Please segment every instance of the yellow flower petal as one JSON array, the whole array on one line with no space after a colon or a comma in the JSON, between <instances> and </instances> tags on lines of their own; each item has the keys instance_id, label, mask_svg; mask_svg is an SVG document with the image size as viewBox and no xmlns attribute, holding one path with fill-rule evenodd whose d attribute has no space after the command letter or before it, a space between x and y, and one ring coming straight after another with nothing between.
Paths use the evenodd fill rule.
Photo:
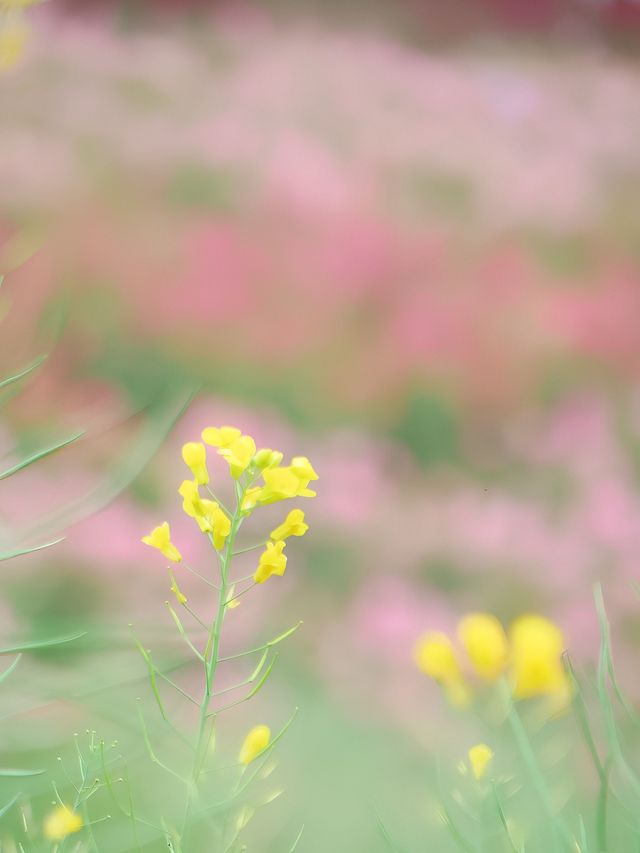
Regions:
<instances>
[{"instance_id":1,"label":"yellow flower petal","mask_svg":"<svg viewBox=\"0 0 640 853\"><path fill-rule=\"evenodd\" d=\"M218 428L214 427L208 427L203 430L201 434L202 439L205 443L218 448L223 448L230 447L233 442L241 436L241 430L234 427L227 426L223 426Z\"/></svg>"},{"instance_id":2,"label":"yellow flower petal","mask_svg":"<svg viewBox=\"0 0 640 853\"><path fill-rule=\"evenodd\" d=\"M182 456L185 463L190 469L194 477L195 482L200 485L206 485L209 481L209 477L206 465L206 449L202 443L198 442L189 442L182 446Z\"/></svg>"}]
</instances>

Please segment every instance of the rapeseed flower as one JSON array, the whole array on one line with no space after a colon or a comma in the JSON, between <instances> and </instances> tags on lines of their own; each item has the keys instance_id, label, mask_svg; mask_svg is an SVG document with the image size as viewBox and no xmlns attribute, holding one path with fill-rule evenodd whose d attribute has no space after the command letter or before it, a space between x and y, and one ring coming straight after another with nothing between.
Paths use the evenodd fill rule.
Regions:
<instances>
[{"instance_id":1,"label":"rapeseed flower","mask_svg":"<svg viewBox=\"0 0 640 853\"><path fill-rule=\"evenodd\" d=\"M516 619L510 628L511 654L510 674L514 699L523 699L543 695L551 695L559 698L568 697L570 691L569 682L562 661L562 655L565 645L564 637L560 628L542 616L531 614L527 614Z\"/></svg>"},{"instance_id":2,"label":"rapeseed flower","mask_svg":"<svg viewBox=\"0 0 640 853\"><path fill-rule=\"evenodd\" d=\"M206 485L209 481L209 476L206 464L206 449L202 443L198 442L188 442L182 446L182 456L185 463L191 470L195 481L198 485Z\"/></svg>"},{"instance_id":3,"label":"rapeseed flower","mask_svg":"<svg viewBox=\"0 0 640 853\"><path fill-rule=\"evenodd\" d=\"M145 544L157 549L168 559L173 562L178 563L182 561L182 557L179 551L171 541L170 528L168 522L164 522L159 526L155 527L149 534L143 537L141 541Z\"/></svg>"},{"instance_id":4,"label":"rapeseed flower","mask_svg":"<svg viewBox=\"0 0 640 853\"><path fill-rule=\"evenodd\" d=\"M281 540L274 542L267 542L265 550L260 557L258 567L254 574L254 579L256 583L264 583L273 574L281 576L285 573L287 558L283 553L286 543Z\"/></svg>"},{"instance_id":5,"label":"rapeseed flower","mask_svg":"<svg viewBox=\"0 0 640 853\"><path fill-rule=\"evenodd\" d=\"M303 511L299 509L294 509L289 512L284 522L271 532L270 537L273 540L283 540L291 536L301 536L305 534L309 528L304 520L305 516Z\"/></svg>"},{"instance_id":6,"label":"rapeseed flower","mask_svg":"<svg viewBox=\"0 0 640 853\"><path fill-rule=\"evenodd\" d=\"M483 779L494 756L494 752L484 743L480 743L468 749L468 759L471 770L476 780Z\"/></svg>"}]
</instances>

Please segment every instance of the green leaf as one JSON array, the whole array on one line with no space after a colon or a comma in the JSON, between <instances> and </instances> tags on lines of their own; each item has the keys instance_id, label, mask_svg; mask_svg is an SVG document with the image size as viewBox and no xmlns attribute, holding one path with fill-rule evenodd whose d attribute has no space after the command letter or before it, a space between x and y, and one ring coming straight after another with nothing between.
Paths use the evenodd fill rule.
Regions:
<instances>
[{"instance_id":1,"label":"green leaf","mask_svg":"<svg viewBox=\"0 0 640 853\"><path fill-rule=\"evenodd\" d=\"M47 773L45 769L34 770L9 768L0 768L0 777L28 777L40 775Z\"/></svg>"},{"instance_id":2,"label":"green leaf","mask_svg":"<svg viewBox=\"0 0 640 853\"><path fill-rule=\"evenodd\" d=\"M14 474L37 461L51 454L75 441L83 435L85 431L81 431L73 436L57 444L43 450L39 451L26 459L18 463L0 474L0 480L4 479Z\"/></svg>"},{"instance_id":3,"label":"green leaf","mask_svg":"<svg viewBox=\"0 0 640 853\"><path fill-rule=\"evenodd\" d=\"M55 646L76 640L86 636L87 632L83 631L72 634L43 640L31 641L0 649L0 655L50 647Z\"/></svg>"},{"instance_id":4,"label":"green leaf","mask_svg":"<svg viewBox=\"0 0 640 853\"><path fill-rule=\"evenodd\" d=\"M41 355L28 366L16 374L1 381L0 382L0 390L18 381L29 374L40 366L45 361L47 357L46 355Z\"/></svg>"},{"instance_id":5,"label":"green leaf","mask_svg":"<svg viewBox=\"0 0 640 853\"><path fill-rule=\"evenodd\" d=\"M259 690L260 690L267 680L279 655L275 654L264 673L253 689L249 692L245 698L248 700L249 699L256 695Z\"/></svg>"},{"instance_id":6,"label":"green leaf","mask_svg":"<svg viewBox=\"0 0 640 853\"><path fill-rule=\"evenodd\" d=\"M63 541L65 537L62 537L50 542L24 549L20 549L0 555L0 562L6 560L12 559L20 556L32 553L37 551L42 550L57 544Z\"/></svg>"}]
</instances>

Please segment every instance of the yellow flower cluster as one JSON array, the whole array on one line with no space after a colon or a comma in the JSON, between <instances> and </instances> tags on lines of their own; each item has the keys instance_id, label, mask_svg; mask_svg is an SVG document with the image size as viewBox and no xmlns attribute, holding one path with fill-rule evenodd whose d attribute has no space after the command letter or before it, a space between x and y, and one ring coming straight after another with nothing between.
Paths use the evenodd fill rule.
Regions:
<instances>
[{"instance_id":1,"label":"yellow flower cluster","mask_svg":"<svg viewBox=\"0 0 640 853\"><path fill-rule=\"evenodd\" d=\"M216 448L218 454L228 462L231 475L236 484L238 502L237 519L245 518L258 506L296 497L314 497L316 493L309 488L309 483L319 478L307 457L294 457L288 466L282 466L283 454L268 448L258 450L253 437L243 434L236 426L206 427L201 434L202 442L188 442L182 448L182 457L194 479L183 481L178 490L183 500L183 511L196 521L200 531L208 535L215 549L221 553L225 547L234 522L210 492L206 445ZM271 532L253 577L256 583L263 583L273 575L283 575L288 561L284 553L286 539L292 536L302 536L308 529L302 509L292 509L284 521ZM142 538L142 542L157 549L171 562L178 563L182 561L182 555L172 541L169 524L164 522ZM172 589L179 601L183 598L172 576ZM200 492L201 486L209 490L211 498L203 497Z\"/></svg>"},{"instance_id":2,"label":"yellow flower cluster","mask_svg":"<svg viewBox=\"0 0 640 853\"><path fill-rule=\"evenodd\" d=\"M479 681L489 684L506 675L514 698L521 699L545 695L565 703L570 697L569 681L562 662L562 654L565 646L563 634L557 626L540 615L528 614L517 618L510 627L508 637L499 621L492 614L476 613L465 616L457 625L457 637L466 657L465 670L470 670ZM415 652L417 666L425 673L440 683L451 701L458 705L468 704L471 697L471 690L458 655L450 638L440 632L428 632L418 639Z\"/></svg>"},{"instance_id":3,"label":"yellow flower cluster","mask_svg":"<svg viewBox=\"0 0 640 853\"><path fill-rule=\"evenodd\" d=\"M4 70L12 67L18 63L23 55L29 36L29 30L24 13L24 8L33 5L39 0L0 0L0 70Z\"/></svg>"}]
</instances>

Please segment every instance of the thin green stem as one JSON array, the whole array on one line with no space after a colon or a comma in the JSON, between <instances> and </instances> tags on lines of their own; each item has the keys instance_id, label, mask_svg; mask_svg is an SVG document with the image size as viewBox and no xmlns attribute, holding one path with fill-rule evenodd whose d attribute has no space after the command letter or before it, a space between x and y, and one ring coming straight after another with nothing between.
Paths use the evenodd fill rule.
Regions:
<instances>
[{"instance_id":1,"label":"thin green stem","mask_svg":"<svg viewBox=\"0 0 640 853\"><path fill-rule=\"evenodd\" d=\"M226 608L228 603L230 566L232 561L235 539L243 520L240 508L244 492L242 487L236 482L236 507L231 519L231 527L224 551L219 557L220 579L216 615L211 625L203 662L205 679L205 686L200 704L199 719L196 739L194 759L189 781L181 837L181 843L185 844L189 818L199 779L204 764L209 737L206 733L209 723L209 708L213 693L215 678L220 657L219 653L222 630Z\"/></svg>"}]
</instances>

